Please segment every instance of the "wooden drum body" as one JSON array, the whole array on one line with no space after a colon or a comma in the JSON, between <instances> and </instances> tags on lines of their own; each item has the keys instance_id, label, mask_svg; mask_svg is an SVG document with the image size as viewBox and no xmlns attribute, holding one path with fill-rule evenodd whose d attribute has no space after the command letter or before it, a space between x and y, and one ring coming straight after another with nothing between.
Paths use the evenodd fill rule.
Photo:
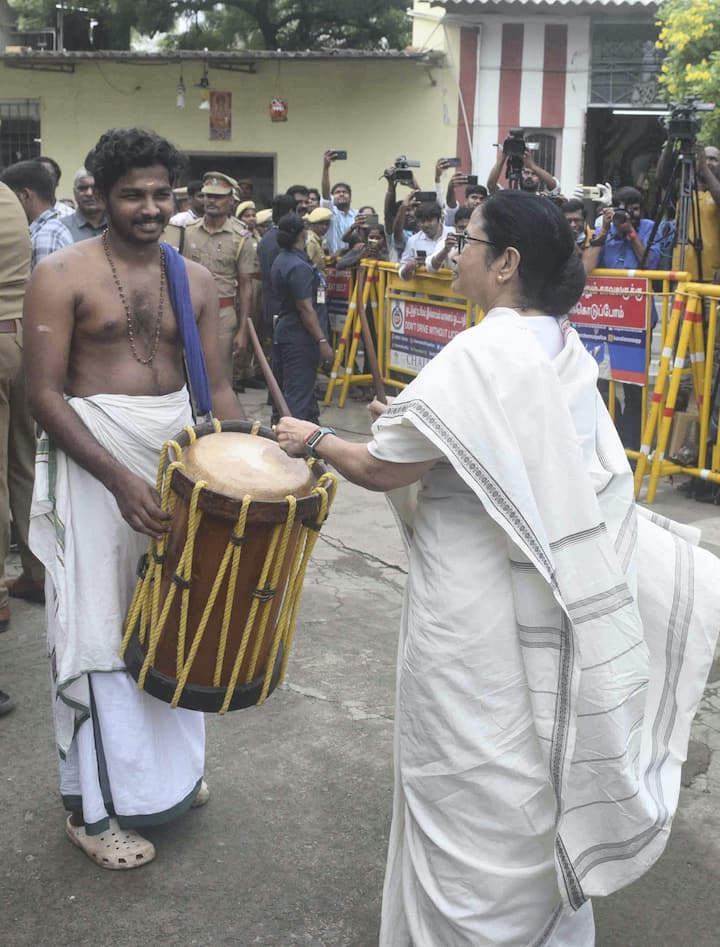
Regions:
<instances>
[{"instance_id":1,"label":"wooden drum body","mask_svg":"<svg viewBox=\"0 0 720 947\"><path fill-rule=\"evenodd\" d=\"M287 457L277 444L273 432L250 422L217 422L186 429L164 447L157 481L164 508L172 514L172 528L164 539L152 542L139 571L139 579L126 623L122 653L130 672L144 690L173 705L218 714L262 703L284 677L306 564L335 493L336 481L320 464Z\"/></svg>"}]
</instances>

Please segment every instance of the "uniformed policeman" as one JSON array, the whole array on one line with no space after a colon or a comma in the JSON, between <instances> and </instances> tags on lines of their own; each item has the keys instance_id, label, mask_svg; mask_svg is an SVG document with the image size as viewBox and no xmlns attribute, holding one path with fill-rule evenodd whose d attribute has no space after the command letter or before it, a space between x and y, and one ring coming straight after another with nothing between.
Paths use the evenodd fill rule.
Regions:
<instances>
[{"instance_id":1,"label":"uniformed policeman","mask_svg":"<svg viewBox=\"0 0 720 947\"><path fill-rule=\"evenodd\" d=\"M306 218L308 225L308 231L306 245L306 251L311 261L322 273L326 272L325 256L329 255L324 239L328 232L332 218L332 212L329 208L318 207L309 213Z\"/></svg>"},{"instance_id":2,"label":"uniformed policeman","mask_svg":"<svg viewBox=\"0 0 720 947\"><path fill-rule=\"evenodd\" d=\"M259 269L254 241L247 234L243 226L232 215L236 183L234 179L220 172L211 171L204 175L202 193L205 198L205 212L202 218L186 227L182 254L203 265L212 273L218 291L220 307L220 326L219 331L220 351L228 379L232 383L234 357L238 357L244 351L246 334L242 330L245 320L249 317L252 303L252 279Z\"/></svg>"},{"instance_id":3,"label":"uniformed policeman","mask_svg":"<svg viewBox=\"0 0 720 947\"><path fill-rule=\"evenodd\" d=\"M330 330L327 308L326 291L326 282L327 268L325 260L330 254L325 239L333 217L332 211L328 208L318 207L309 213L305 219L308 225L308 230L306 242L306 251L309 258L320 274L320 279L317 291L316 304L316 311L324 332L329 338Z\"/></svg>"}]
</instances>

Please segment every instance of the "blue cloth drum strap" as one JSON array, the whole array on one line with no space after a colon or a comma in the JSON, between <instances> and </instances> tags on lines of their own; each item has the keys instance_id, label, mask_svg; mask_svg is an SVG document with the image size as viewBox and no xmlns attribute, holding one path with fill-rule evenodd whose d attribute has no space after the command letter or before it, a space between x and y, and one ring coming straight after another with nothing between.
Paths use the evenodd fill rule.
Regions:
<instances>
[{"instance_id":1,"label":"blue cloth drum strap","mask_svg":"<svg viewBox=\"0 0 720 947\"><path fill-rule=\"evenodd\" d=\"M168 292L177 320L183 348L186 373L195 418L212 414L212 402L206 366L199 333L193 309L185 260L175 248L164 242L161 245L164 251Z\"/></svg>"}]
</instances>

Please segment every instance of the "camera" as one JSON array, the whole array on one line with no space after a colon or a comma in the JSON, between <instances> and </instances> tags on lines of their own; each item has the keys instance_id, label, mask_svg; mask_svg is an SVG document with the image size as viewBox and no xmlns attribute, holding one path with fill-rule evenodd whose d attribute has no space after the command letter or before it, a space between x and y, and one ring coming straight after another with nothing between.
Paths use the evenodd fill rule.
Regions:
<instances>
[{"instance_id":1,"label":"camera","mask_svg":"<svg viewBox=\"0 0 720 947\"><path fill-rule=\"evenodd\" d=\"M700 103L696 98L688 97L681 103L671 107L671 111L665 122L669 140L673 142L677 141L686 146L692 146L700 127L700 118L697 112L706 111L712 111L715 106L709 103Z\"/></svg>"},{"instance_id":2,"label":"camera","mask_svg":"<svg viewBox=\"0 0 720 947\"><path fill-rule=\"evenodd\" d=\"M624 208L616 208L613 214L612 223L616 228L624 224L629 220L629 216L627 212Z\"/></svg>"},{"instance_id":3,"label":"camera","mask_svg":"<svg viewBox=\"0 0 720 947\"><path fill-rule=\"evenodd\" d=\"M502 146L503 154L508 157L522 159L527 148L524 136L524 129L511 129L507 137L503 142Z\"/></svg>"},{"instance_id":4,"label":"camera","mask_svg":"<svg viewBox=\"0 0 720 947\"><path fill-rule=\"evenodd\" d=\"M347 160L348 156L347 150L333 150L332 152L334 160Z\"/></svg>"},{"instance_id":5,"label":"camera","mask_svg":"<svg viewBox=\"0 0 720 947\"><path fill-rule=\"evenodd\" d=\"M392 180L396 182L411 182L414 177L414 172L410 169L420 168L420 162L409 160L405 155L401 155L396 158L393 168Z\"/></svg>"}]
</instances>

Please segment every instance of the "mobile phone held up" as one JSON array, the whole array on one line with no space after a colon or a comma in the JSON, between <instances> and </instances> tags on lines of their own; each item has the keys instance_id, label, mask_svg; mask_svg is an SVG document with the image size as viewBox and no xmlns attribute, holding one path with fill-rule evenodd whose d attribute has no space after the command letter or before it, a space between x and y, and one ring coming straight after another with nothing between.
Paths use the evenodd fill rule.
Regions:
<instances>
[{"instance_id":1,"label":"mobile phone held up","mask_svg":"<svg viewBox=\"0 0 720 947\"><path fill-rule=\"evenodd\" d=\"M595 202L599 202L602 196L600 189L596 186L582 186L582 199Z\"/></svg>"},{"instance_id":2,"label":"mobile phone held up","mask_svg":"<svg viewBox=\"0 0 720 947\"><path fill-rule=\"evenodd\" d=\"M466 175L466 185L478 185L478 175Z\"/></svg>"},{"instance_id":3,"label":"mobile phone held up","mask_svg":"<svg viewBox=\"0 0 720 947\"><path fill-rule=\"evenodd\" d=\"M430 192L418 191L414 196L414 200L420 203L433 203L437 201L437 191Z\"/></svg>"},{"instance_id":4,"label":"mobile phone held up","mask_svg":"<svg viewBox=\"0 0 720 947\"><path fill-rule=\"evenodd\" d=\"M454 157L452 158L448 158L444 159L445 163L448 168L460 168L462 163L461 159L458 157Z\"/></svg>"},{"instance_id":5,"label":"mobile phone held up","mask_svg":"<svg viewBox=\"0 0 720 947\"><path fill-rule=\"evenodd\" d=\"M348 152L345 150L332 150L334 160L348 160Z\"/></svg>"}]
</instances>

